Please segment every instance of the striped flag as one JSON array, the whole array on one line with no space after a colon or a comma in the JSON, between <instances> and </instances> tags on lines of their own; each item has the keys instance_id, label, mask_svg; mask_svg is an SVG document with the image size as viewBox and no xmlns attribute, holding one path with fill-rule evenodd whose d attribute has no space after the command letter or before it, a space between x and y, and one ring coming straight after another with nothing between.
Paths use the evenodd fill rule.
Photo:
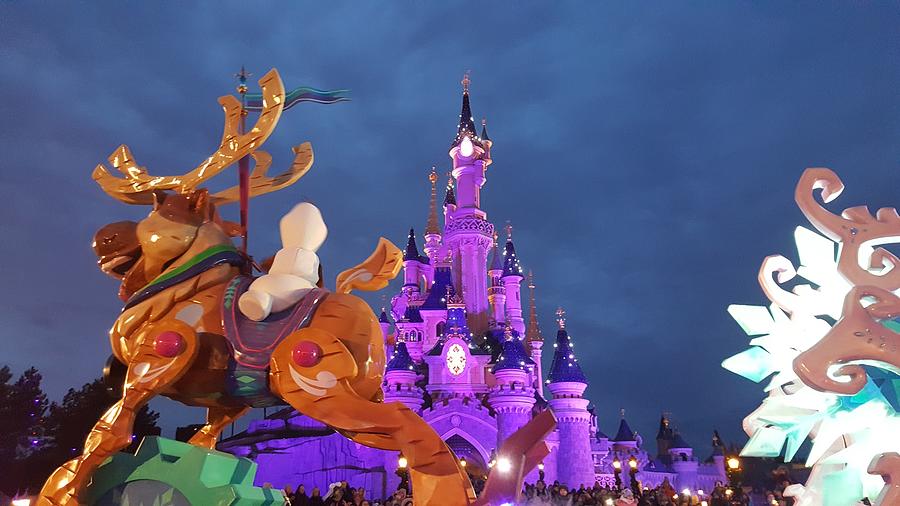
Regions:
<instances>
[{"instance_id":1,"label":"striped flag","mask_svg":"<svg viewBox=\"0 0 900 506\"><path fill-rule=\"evenodd\" d=\"M330 104L351 100L345 95L350 91L345 89L337 90L321 90L309 87L300 87L286 93L284 109L286 110L290 108L294 105L301 102L312 102L324 104ZM262 111L262 93L253 94L248 92L245 96L245 109L249 111Z\"/></svg>"}]
</instances>

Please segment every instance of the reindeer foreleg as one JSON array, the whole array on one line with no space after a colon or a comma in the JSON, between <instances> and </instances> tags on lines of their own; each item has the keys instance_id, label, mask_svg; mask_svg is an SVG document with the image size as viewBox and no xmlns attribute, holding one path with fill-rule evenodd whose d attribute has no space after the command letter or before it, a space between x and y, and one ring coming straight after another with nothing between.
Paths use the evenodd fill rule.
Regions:
<instances>
[{"instance_id":1,"label":"reindeer foreleg","mask_svg":"<svg viewBox=\"0 0 900 506\"><path fill-rule=\"evenodd\" d=\"M79 498L88 483L94 470L108 457L128 446L132 440L132 431L137 412L152 398L179 379L192 363L197 352L196 334L188 325L176 320L152 323L144 334L134 354L129 359L122 398L107 411L95 425L87 437L82 455L63 464L49 477L41 491L36 504L40 506L75 505L83 503Z\"/></svg>"}]
</instances>

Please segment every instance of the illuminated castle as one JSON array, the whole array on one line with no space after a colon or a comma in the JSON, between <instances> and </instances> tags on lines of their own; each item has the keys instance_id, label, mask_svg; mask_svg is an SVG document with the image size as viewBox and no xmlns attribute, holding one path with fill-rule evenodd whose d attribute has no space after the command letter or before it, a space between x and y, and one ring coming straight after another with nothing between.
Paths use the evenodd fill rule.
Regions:
<instances>
[{"instance_id":1,"label":"illuminated castle","mask_svg":"<svg viewBox=\"0 0 900 506\"><path fill-rule=\"evenodd\" d=\"M380 316L388 360L383 386L385 402L402 402L430 423L475 477L486 474L503 440L545 408L552 410L559 424L547 441L552 451L542 464L546 482L558 481L573 486L615 483L614 462L623 467L620 477L625 488L629 485L629 460L637 465L637 479L651 487L666 479L680 491L684 488L712 490L716 480L726 480L722 452L717 450L707 463L699 463L688 444L662 420L657 441L659 454L651 458L623 416L613 439L600 432L589 400L583 397L589 379L578 363L563 309L556 312L558 326L549 371L542 370L543 337L538 324L534 279L528 274L529 306L527 326L523 314L522 294L524 277L512 236L512 228L507 226L504 248L498 246L494 223L489 221L479 196L491 161L491 142L483 120L479 135L470 108L468 76L463 81L462 107L457 130L449 150L453 168L445 193L440 221L437 203L437 175L432 168L430 203L421 253L415 230L409 229L404 256L403 286ZM397 454L363 447L289 409L263 420L253 422L248 431L223 442L221 449L256 459L259 464L258 481L281 485L324 486L343 479L383 497L397 487ZM530 483L540 478L537 470L526 478Z\"/></svg>"}]
</instances>

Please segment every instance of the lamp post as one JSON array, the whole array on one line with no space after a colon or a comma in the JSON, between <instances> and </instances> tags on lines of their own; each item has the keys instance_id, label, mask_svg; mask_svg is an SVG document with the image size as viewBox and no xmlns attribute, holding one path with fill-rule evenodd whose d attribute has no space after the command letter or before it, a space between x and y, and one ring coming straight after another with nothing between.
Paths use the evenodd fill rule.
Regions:
<instances>
[{"instance_id":1,"label":"lamp post","mask_svg":"<svg viewBox=\"0 0 900 506\"><path fill-rule=\"evenodd\" d=\"M403 489L408 495L411 493L409 483L408 459L400 452L398 459L398 465L396 473L400 478L400 482L398 486L398 490Z\"/></svg>"},{"instance_id":2,"label":"lamp post","mask_svg":"<svg viewBox=\"0 0 900 506\"><path fill-rule=\"evenodd\" d=\"M633 493L636 497L640 497L640 488L636 478L638 471L638 464L637 460L635 456L631 456L628 461L630 478L630 487Z\"/></svg>"},{"instance_id":3,"label":"lamp post","mask_svg":"<svg viewBox=\"0 0 900 506\"><path fill-rule=\"evenodd\" d=\"M621 479L620 477L622 464L616 455L613 461L614 474L615 484L617 491L621 491Z\"/></svg>"},{"instance_id":4,"label":"lamp post","mask_svg":"<svg viewBox=\"0 0 900 506\"><path fill-rule=\"evenodd\" d=\"M729 484L729 490L734 494L741 495L741 476L742 472L740 459L735 456L731 456L726 460L727 470L726 468Z\"/></svg>"},{"instance_id":5,"label":"lamp post","mask_svg":"<svg viewBox=\"0 0 900 506\"><path fill-rule=\"evenodd\" d=\"M544 463L540 462L538 465L539 479L539 481L544 481L545 477L544 467Z\"/></svg>"}]
</instances>

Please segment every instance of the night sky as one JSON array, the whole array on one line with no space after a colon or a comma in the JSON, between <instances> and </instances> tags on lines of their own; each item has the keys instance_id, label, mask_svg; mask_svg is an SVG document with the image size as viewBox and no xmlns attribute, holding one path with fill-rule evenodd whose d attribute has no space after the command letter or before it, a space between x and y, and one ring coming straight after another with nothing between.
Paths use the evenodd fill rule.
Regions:
<instances>
[{"instance_id":1,"label":"night sky","mask_svg":"<svg viewBox=\"0 0 900 506\"><path fill-rule=\"evenodd\" d=\"M110 352L106 332L120 308L116 283L99 272L90 245L94 230L109 222L143 217L148 209L124 205L104 195L90 178L91 170L123 142L153 174L185 173L210 154L219 141L222 119L217 97L234 91L234 73L244 64L257 78L276 66L288 87L350 88L353 101L329 106L302 104L287 112L265 148L274 158L273 171L290 163L292 145L312 141L317 161L309 174L291 189L252 201L250 253L263 258L278 249L277 219L299 200L313 200L322 210L332 233L320 253L331 286L335 274L367 257L381 234L402 245L409 227L425 228L431 165L445 174L460 105L460 78L470 69L472 106L476 121L486 115L495 147L481 202L494 224L513 223L517 251L525 268L535 270L541 326L547 339L555 335L554 310L562 304L603 430L614 435L620 408L649 444L662 410L669 411L685 438L706 457L711 431L717 427L728 441L744 442L740 421L763 399L762 387L721 369L721 360L745 348L748 340L726 312L728 303L766 303L755 277L762 258L776 252L794 258L792 230L805 221L793 202L793 188L804 167L825 166L837 171L848 186L837 207L898 205L900 147L900 5L888 2L319 2L310 4L237 2L16 2L0 3L0 270L0 360L19 372L32 364L41 370L53 398L97 376ZM155 399L167 435L180 424L201 422L205 413ZM236 169L219 178L216 188L234 184ZM379 307L381 293L367 298Z\"/></svg>"}]
</instances>

